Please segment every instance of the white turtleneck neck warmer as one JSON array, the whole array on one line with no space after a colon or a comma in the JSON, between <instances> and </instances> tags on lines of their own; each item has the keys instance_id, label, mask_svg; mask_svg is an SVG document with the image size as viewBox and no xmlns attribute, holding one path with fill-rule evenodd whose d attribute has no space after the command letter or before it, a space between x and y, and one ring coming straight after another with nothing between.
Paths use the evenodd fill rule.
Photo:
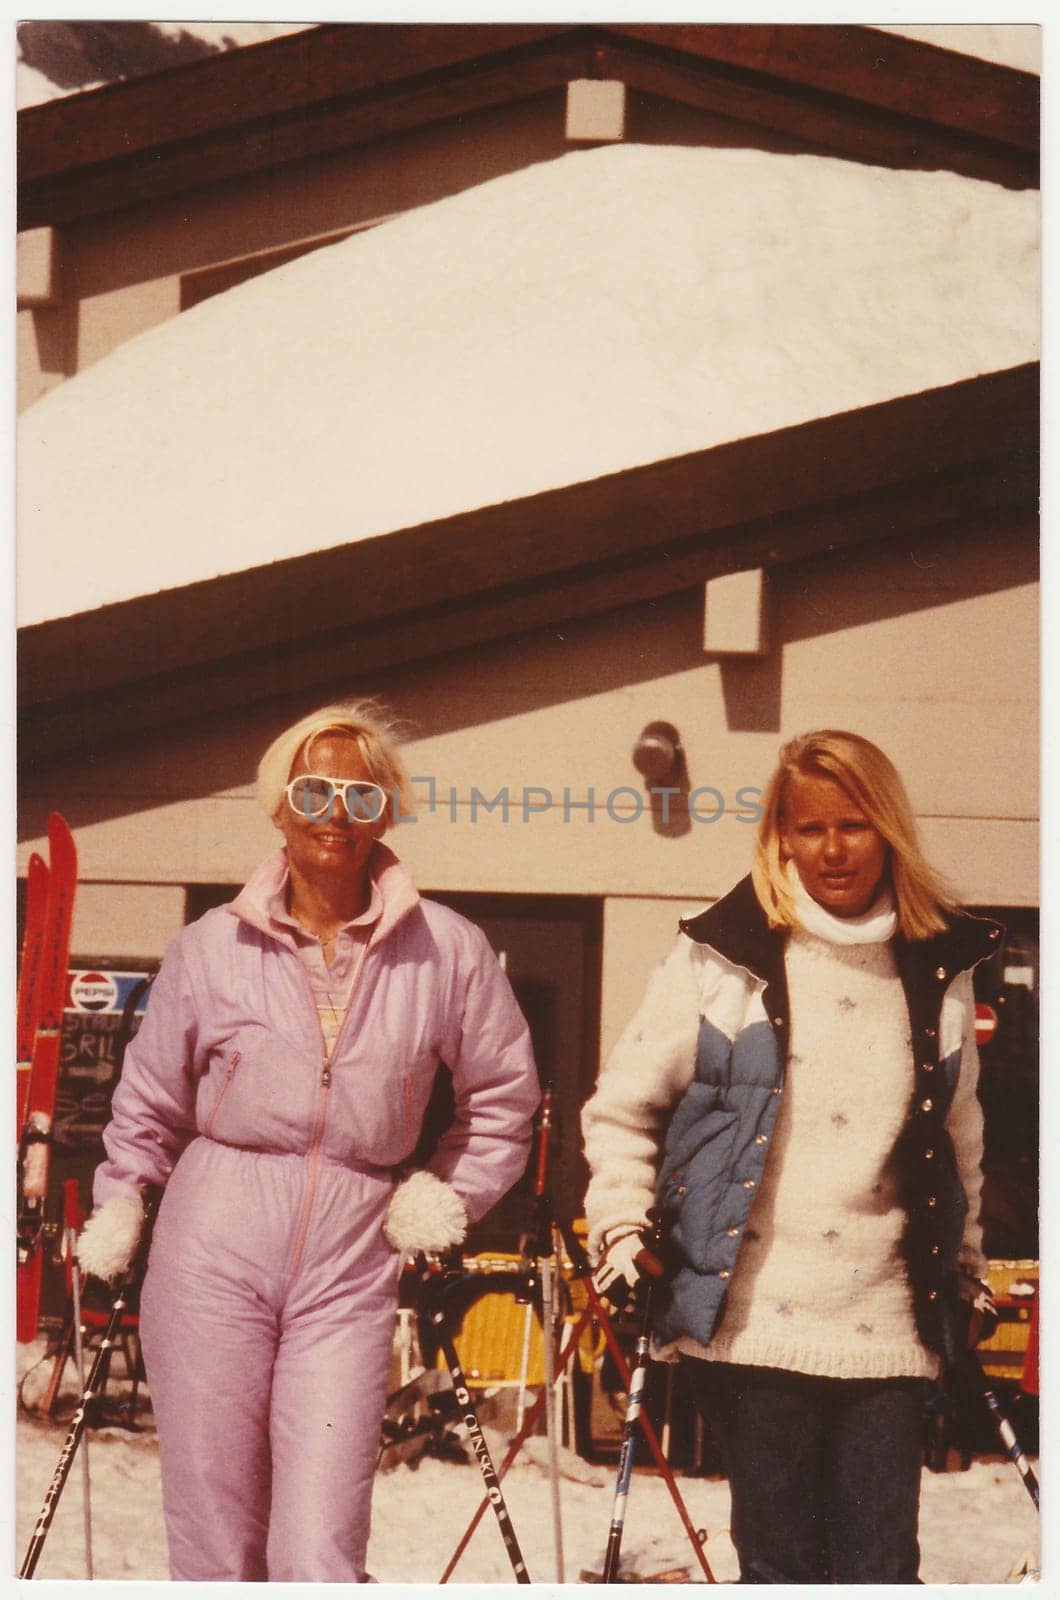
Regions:
<instances>
[{"instance_id":1,"label":"white turtleneck neck warmer","mask_svg":"<svg viewBox=\"0 0 1060 1600\"><path fill-rule=\"evenodd\" d=\"M846 918L836 916L812 898L803 884L794 860L788 860L786 867L786 876L794 897L796 914L802 929L830 943L845 946L889 941L894 935L897 924L897 913L893 893L886 883L867 910L857 916Z\"/></svg>"}]
</instances>

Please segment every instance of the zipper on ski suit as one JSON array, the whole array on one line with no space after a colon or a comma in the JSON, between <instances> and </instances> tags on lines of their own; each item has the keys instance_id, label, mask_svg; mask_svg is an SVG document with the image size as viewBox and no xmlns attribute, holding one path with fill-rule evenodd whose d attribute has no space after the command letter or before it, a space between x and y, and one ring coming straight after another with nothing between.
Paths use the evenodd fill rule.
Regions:
<instances>
[{"instance_id":1,"label":"zipper on ski suit","mask_svg":"<svg viewBox=\"0 0 1060 1600\"><path fill-rule=\"evenodd\" d=\"M229 1063L224 1081L206 1119L203 1129L203 1137L210 1138L212 1127L224 1098L227 1093L241 1059L241 1052L237 1050L233 1054Z\"/></svg>"},{"instance_id":2,"label":"zipper on ski suit","mask_svg":"<svg viewBox=\"0 0 1060 1600\"><path fill-rule=\"evenodd\" d=\"M372 938L371 934L362 947L353 976L343 1017L329 1053L311 983L299 960L299 965L320 1036L322 1051L322 1060L316 1118L306 1158L306 1185L301 1214L288 1269L289 1275L294 1276L299 1268L309 1227L316 1188L332 1073L331 1066L351 1014L361 972Z\"/></svg>"}]
</instances>

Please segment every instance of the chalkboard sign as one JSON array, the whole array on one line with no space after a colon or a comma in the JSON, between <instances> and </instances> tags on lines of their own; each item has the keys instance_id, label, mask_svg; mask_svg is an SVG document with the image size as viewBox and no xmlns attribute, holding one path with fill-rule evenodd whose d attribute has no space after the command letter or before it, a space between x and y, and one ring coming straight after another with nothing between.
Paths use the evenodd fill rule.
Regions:
<instances>
[{"instance_id":1,"label":"chalkboard sign","mask_svg":"<svg viewBox=\"0 0 1060 1600\"><path fill-rule=\"evenodd\" d=\"M119 1077L125 1047L136 1032L145 1010L155 964L127 960L118 968L107 963L78 967L69 973L63 1018L46 1215L49 1225L42 1281L41 1320L45 1326L61 1323L66 1293L65 1275L59 1260L62 1242L62 1201L64 1181L76 1177L82 1212L90 1212L93 1171L105 1155L101 1137L110 1115L111 1098Z\"/></svg>"}]
</instances>

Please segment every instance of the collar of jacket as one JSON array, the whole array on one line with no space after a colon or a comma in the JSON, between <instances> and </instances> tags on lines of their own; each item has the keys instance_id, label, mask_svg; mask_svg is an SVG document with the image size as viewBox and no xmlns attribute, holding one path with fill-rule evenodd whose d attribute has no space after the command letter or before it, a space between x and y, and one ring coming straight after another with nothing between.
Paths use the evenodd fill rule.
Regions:
<instances>
[{"instance_id":1,"label":"collar of jacket","mask_svg":"<svg viewBox=\"0 0 1060 1600\"><path fill-rule=\"evenodd\" d=\"M260 864L237 897L225 907L227 911L277 941L294 947L294 940L289 931L270 916L268 907L270 899L286 885L288 874L286 850L280 849ZM372 936L372 944L378 944L401 921L419 905L420 898L408 869L394 853L380 841L373 848L369 874L381 893L383 905L381 916Z\"/></svg>"},{"instance_id":2,"label":"collar of jacket","mask_svg":"<svg viewBox=\"0 0 1060 1600\"><path fill-rule=\"evenodd\" d=\"M775 980L778 962L782 968L787 929L770 927L748 875L717 903L695 917L681 920L680 927L694 942L707 945L726 960L749 970L753 975L769 983ZM923 940L908 940L899 932L892 941L899 970L908 982L921 972L930 972L938 982L949 982L957 973L971 968L997 951L1004 928L997 922L962 911L945 913L947 928Z\"/></svg>"},{"instance_id":3,"label":"collar of jacket","mask_svg":"<svg viewBox=\"0 0 1060 1600\"><path fill-rule=\"evenodd\" d=\"M784 956L788 931L783 928L770 928L765 914L755 894L751 878L747 875L725 896L704 912L691 919L682 919L679 926L693 941L709 946L728 962L746 969L755 977L764 981L763 1005L776 1030L781 1051L786 1055L789 1017L789 1008Z\"/></svg>"}]
</instances>

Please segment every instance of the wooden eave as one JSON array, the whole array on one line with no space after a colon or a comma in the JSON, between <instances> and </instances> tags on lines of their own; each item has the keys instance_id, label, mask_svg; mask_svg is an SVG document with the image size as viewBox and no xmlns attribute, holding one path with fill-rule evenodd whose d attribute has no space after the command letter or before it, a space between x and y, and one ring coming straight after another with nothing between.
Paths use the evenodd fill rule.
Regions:
<instances>
[{"instance_id":1,"label":"wooden eave","mask_svg":"<svg viewBox=\"0 0 1060 1600\"><path fill-rule=\"evenodd\" d=\"M19 227L62 223L385 137L555 89L576 77L618 77L629 87L796 140L810 149L883 165L944 168L1020 187L1038 182L1038 77L858 25L600 25L331 24L22 111L18 115Z\"/></svg>"},{"instance_id":2,"label":"wooden eave","mask_svg":"<svg viewBox=\"0 0 1060 1600\"><path fill-rule=\"evenodd\" d=\"M969 528L1037 506L1039 366L1027 365L517 500L23 629L19 637L20 745L27 765L192 717L291 692L344 675L350 679L559 621L686 589L724 572L785 563L868 541L903 539L950 524Z\"/></svg>"}]
</instances>

